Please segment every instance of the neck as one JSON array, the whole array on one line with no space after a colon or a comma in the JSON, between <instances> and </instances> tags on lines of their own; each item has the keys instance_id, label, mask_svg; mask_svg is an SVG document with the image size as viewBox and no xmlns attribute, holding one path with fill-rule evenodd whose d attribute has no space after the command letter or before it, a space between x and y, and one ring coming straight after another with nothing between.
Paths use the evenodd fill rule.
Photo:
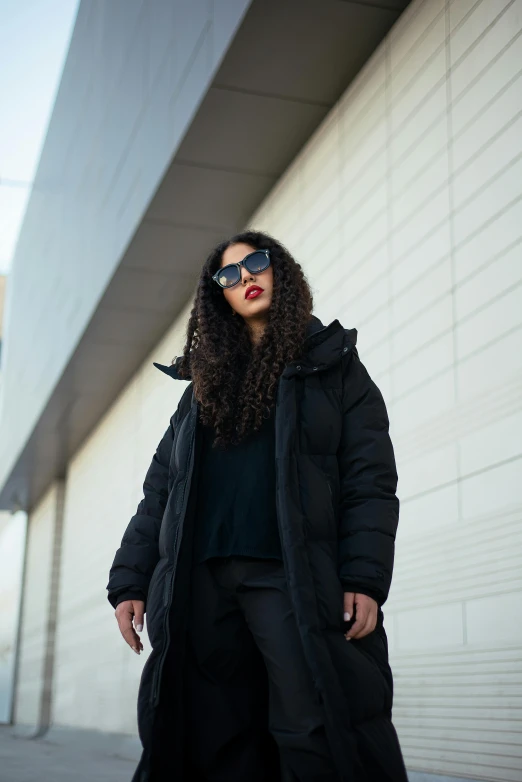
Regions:
<instances>
[{"instance_id":1,"label":"neck","mask_svg":"<svg viewBox=\"0 0 522 782\"><path fill-rule=\"evenodd\" d=\"M249 331L251 341L255 345L259 344L265 331L267 320L266 316L261 316L257 318L250 318L246 321Z\"/></svg>"}]
</instances>

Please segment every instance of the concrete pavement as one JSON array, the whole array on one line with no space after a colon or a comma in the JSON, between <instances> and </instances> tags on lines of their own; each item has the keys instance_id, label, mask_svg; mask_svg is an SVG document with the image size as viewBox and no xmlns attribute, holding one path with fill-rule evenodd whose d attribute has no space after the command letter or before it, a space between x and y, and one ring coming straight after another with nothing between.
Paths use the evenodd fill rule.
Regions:
<instances>
[{"instance_id":1,"label":"concrete pavement","mask_svg":"<svg viewBox=\"0 0 522 782\"><path fill-rule=\"evenodd\" d=\"M52 728L40 739L30 738L32 732L19 726L0 725L0 782L94 782L130 782L141 753L141 746L137 738L119 735L59 728ZM408 771L409 782L478 782L476 780L434 775L422 772Z\"/></svg>"},{"instance_id":2,"label":"concrete pavement","mask_svg":"<svg viewBox=\"0 0 522 782\"><path fill-rule=\"evenodd\" d=\"M44 737L38 739L30 738L28 730L2 725L0 729L0 782L91 782L96 779L105 782L130 782L140 756L140 746L137 739L91 732L52 728Z\"/></svg>"}]
</instances>

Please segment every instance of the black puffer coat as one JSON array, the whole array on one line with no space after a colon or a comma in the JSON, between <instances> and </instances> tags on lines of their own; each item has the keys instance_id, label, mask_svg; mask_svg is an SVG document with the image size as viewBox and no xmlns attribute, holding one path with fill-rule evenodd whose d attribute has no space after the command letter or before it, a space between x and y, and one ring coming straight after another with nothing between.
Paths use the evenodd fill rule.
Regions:
<instances>
[{"instance_id":1,"label":"black puffer coat","mask_svg":"<svg viewBox=\"0 0 522 782\"><path fill-rule=\"evenodd\" d=\"M336 319L326 327L312 315L301 358L286 365L279 382L275 418L276 440L277 514L289 590L307 660L324 709L327 734L340 782L408 782L397 734L391 720L393 684L381 606L387 599L392 576L399 504L396 494L397 477L386 408L381 394L357 356L355 329L347 330ZM144 496L126 530L111 569L107 596L113 607L126 598L145 599L147 630L153 649L143 668L138 699L138 728L144 751L132 782L192 782L184 764L184 727L181 689L189 592L200 432L197 404L190 381L151 462L144 484ZM343 591L365 592L379 602L378 624L374 632L348 643L343 634ZM154 365L178 380L176 366Z\"/></svg>"}]
</instances>

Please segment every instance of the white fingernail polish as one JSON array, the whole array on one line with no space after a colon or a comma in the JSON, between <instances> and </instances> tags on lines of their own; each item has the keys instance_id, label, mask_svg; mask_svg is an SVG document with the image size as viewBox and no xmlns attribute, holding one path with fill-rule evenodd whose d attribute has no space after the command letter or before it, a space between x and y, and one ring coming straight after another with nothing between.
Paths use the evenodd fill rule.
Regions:
<instances>
[{"instance_id":1,"label":"white fingernail polish","mask_svg":"<svg viewBox=\"0 0 522 782\"><path fill-rule=\"evenodd\" d=\"M138 633L143 631L143 626L142 624L138 624L136 628Z\"/></svg>"},{"instance_id":2,"label":"white fingernail polish","mask_svg":"<svg viewBox=\"0 0 522 782\"><path fill-rule=\"evenodd\" d=\"M350 614L347 612L345 612L344 615L344 619L345 621L349 621L350 619Z\"/></svg>"}]
</instances>

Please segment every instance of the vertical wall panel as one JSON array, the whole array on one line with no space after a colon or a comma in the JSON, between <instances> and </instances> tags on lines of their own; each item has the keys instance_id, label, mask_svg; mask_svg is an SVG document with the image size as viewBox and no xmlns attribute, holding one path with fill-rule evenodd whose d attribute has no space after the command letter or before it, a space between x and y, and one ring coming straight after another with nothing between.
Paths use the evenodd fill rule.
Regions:
<instances>
[{"instance_id":1,"label":"vertical wall panel","mask_svg":"<svg viewBox=\"0 0 522 782\"><path fill-rule=\"evenodd\" d=\"M61 578L60 582L52 720L55 725L136 734L136 701L141 670L150 650L146 630L141 636L145 649L139 658L121 637L113 610L107 600L106 586L112 561L126 527L142 496L142 484L156 447L164 432L186 385L185 381L175 381L153 366L152 361L168 364L176 353L180 354L189 311L185 310L81 447L69 465L65 503Z\"/></svg>"},{"instance_id":2,"label":"vertical wall panel","mask_svg":"<svg viewBox=\"0 0 522 782\"><path fill-rule=\"evenodd\" d=\"M516 606L522 601L522 496L520 476L522 449L522 223L521 214L522 1L426 0L412 3L254 217L251 224L281 237L304 266L315 293L315 312L327 323L337 316L346 327L358 327L361 358L385 394L399 469L401 509L394 578L385 614L396 685L394 717L410 770L513 782L522 778L522 667ZM292 215L287 220L286 193L295 200Z\"/></svg>"},{"instance_id":3,"label":"vertical wall panel","mask_svg":"<svg viewBox=\"0 0 522 782\"><path fill-rule=\"evenodd\" d=\"M313 288L316 314L327 323L338 317L345 327L358 327L361 358L376 379L387 402L399 469L401 509L394 580L384 614L396 684L394 716L410 770L512 782L522 779L521 734L522 721L520 639L514 612L522 597L522 494L520 489L522 390L522 286L519 116L522 108L521 0L422 0L411 4L249 223L282 239L302 264ZM135 732L135 697L143 661L123 644L103 590L113 553L141 495L141 485L149 460L184 387L153 369L151 360L167 363L182 347L188 307L72 460L69 465L60 592L54 720L59 724ZM149 66L162 78L157 54ZM116 178L113 185L124 198L124 183Z\"/></svg>"},{"instance_id":4,"label":"vertical wall panel","mask_svg":"<svg viewBox=\"0 0 522 782\"><path fill-rule=\"evenodd\" d=\"M27 548L20 634L20 646L14 716L16 723L37 727L40 721L45 687L45 668L47 651L49 614L52 580L53 548L58 496L57 486L55 482L28 518L27 537Z\"/></svg>"},{"instance_id":5,"label":"vertical wall panel","mask_svg":"<svg viewBox=\"0 0 522 782\"><path fill-rule=\"evenodd\" d=\"M8 291L10 316L4 324L3 380L0 386L0 407L11 412L0 419L0 486L3 486L69 361L165 173L166 168L180 144L251 0L217 3L206 0L114 0L86 0L81 3L13 261ZM218 25L214 36L214 14Z\"/></svg>"}]
</instances>

